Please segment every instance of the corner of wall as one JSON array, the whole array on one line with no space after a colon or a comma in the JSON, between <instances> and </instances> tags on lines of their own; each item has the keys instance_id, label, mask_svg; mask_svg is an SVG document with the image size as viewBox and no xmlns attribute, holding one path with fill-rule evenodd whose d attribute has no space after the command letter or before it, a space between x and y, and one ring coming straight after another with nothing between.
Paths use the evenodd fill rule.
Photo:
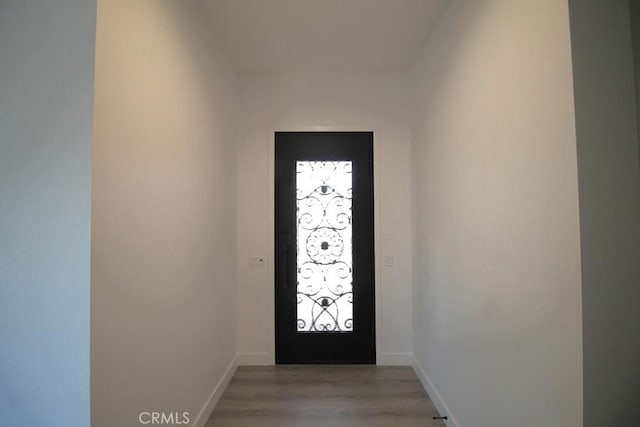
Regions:
<instances>
[{"instance_id":1,"label":"corner of wall","mask_svg":"<svg viewBox=\"0 0 640 427\"><path fill-rule=\"evenodd\" d=\"M444 401L442 397L433 384L431 380L422 366L415 356L411 353L410 358L413 369L425 390L441 415L449 417L446 423L447 426L460 427L454 415Z\"/></svg>"},{"instance_id":2,"label":"corner of wall","mask_svg":"<svg viewBox=\"0 0 640 427\"><path fill-rule=\"evenodd\" d=\"M194 420L192 425L195 427L205 427L207 422L221 397L232 378L239 365L238 361L240 357L236 356L231 362L218 382L213 389L207 400Z\"/></svg>"}]
</instances>

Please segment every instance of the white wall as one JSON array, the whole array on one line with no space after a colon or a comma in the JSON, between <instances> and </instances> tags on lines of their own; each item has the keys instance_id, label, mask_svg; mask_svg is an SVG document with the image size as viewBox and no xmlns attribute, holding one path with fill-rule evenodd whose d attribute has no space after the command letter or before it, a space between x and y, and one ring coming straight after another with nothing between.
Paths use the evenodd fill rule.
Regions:
<instances>
[{"instance_id":1,"label":"white wall","mask_svg":"<svg viewBox=\"0 0 640 427\"><path fill-rule=\"evenodd\" d=\"M640 419L640 408L637 401L640 394L640 209L640 174L634 88L634 76L628 1L624 0L581 0L570 2L574 74L577 141L579 166L584 340L584 426L637 425Z\"/></svg>"},{"instance_id":2,"label":"white wall","mask_svg":"<svg viewBox=\"0 0 640 427\"><path fill-rule=\"evenodd\" d=\"M409 132L407 114L407 90L405 74L292 74L279 76L243 77L239 134L238 181L238 243L239 335L240 362L269 364L274 361L273 209L273 132L289 130L374 130L374 161L377 245L376 249L377 279L376 285L377 339L378 363L409 363L411 319L410 314L411 282L409 160ZM252 256L267 256L267 269L249 268L247 259ZM394 255L394 267L382 267L382 255Z\"/></svg>"},{"instance_id":3,"label":"white wall","mask_svg":"<svg viewBox=\"0 0 640 427\"><path fill-rule=\"evenodd\" d=\"M61 0L56 2L5 0L0 2L0 426L83 427L89 425L89 332L91 161L95 17L95 1Z\"/></svg>"},{"instance_id":4,"label":"white wall","mask_svg":"<svg viewBox=\"0 0 640 427\"><path fill-rule=\"evenodd\" d=\"M235 151L234 147L236 80L233 70L210 37L207 25L194 2L167 0L103 0L98 5L96 77L92 277L92 427L137 426L140 411L189 412L193 422L236 355L235 302Z\"/></svg>"},{"instance_id":5,"label":"white wall","mask_svg":"<svg viewBox=\"0 0 640 427\"><path fill-rule=\"evenodd\" d=\"M440 409L461 426L486 427L505 426L576 427L582 425L582 372L580 263L578 194L568 4L556 0L526 1L483 0L450 2L415 67L416 97L413 136L414 337L417 370L431 381L433 395Z\"/></svg>"}]
</instances>

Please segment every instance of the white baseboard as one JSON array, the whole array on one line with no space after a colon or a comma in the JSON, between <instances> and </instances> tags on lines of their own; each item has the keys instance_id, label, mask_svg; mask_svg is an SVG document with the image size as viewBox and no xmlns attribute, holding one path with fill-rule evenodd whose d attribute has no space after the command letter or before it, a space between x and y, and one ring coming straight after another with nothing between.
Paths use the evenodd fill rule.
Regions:
<instances>
[{"instance_id":1,"label":"white baseboard","mask_svg":"<svg viewBox=\"0 0 640 427\"><path fill-rule=\"evenodd\" d=\"M412 360L413 358L412 353L380 353L377 357L376 364L380 366L412 366Z\"/></svg>"},{"instance_id":2,"label":"white baseboard","mask_svg":"<svg viewBox=\"0 0 640 427\"><path fill-rule=\"evenodd\" d=\"M411 354L411 364L415 372L429 396L440 414L449 418L445 422L447 426L460 427L452 413L445 403L423 368L413 354Z\"/></svg>"},{"instance_id":3,"label":"white baseboard","mask_svg":"<svg viewBox=\"0 0 640 427\"><path fill-rule=\"evenodd\" d=\"M275 363L271 354L269 353L239 353L237 356L237 362L238 366L265 366L274 365Z\"/></svg>"},{"instance_id":4,"label":"white baseboard","mask_svg":"<svg viewBox=\"0 0 640 427\"><path fill-rule=\"evenodd\" d=\"M271 354L264 352L259 353L239 353L237 356L237 366L267 366L274 365L275 363ZM380 366L412 366L412 361L413 357L412 353L382 353L377 356L377 360L376 364Z\"/></svg>"},{"instance_id":5,"label":"white baseboard","mask_svg":"<svg viewBox=\"0 0 640 427\"><path fill-rule=\"evenodd\" d=\"M203 407L198 414L193 423L193 427L204 427L206 424L212 412L227 386L236 371L238 364L238 355L231 362L222 377L214 388L211 394Z\"/></svg>"}]
</instances>

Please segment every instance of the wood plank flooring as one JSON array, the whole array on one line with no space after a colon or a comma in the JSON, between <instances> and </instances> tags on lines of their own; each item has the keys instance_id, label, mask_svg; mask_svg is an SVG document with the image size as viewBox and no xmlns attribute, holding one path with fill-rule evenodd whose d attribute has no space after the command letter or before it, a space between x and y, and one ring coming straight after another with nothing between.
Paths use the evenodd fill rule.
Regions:
<instances>
[{"instance_id":1,"label":"wood plank flooring","mask_svg":"<svg viewBox=\"0 0 640 427\"><path fill-rule=\"evenodd\" d=\"M205 427L240 426L290 427L364 427L393 426L430 427L443 426L444 422L431 419L439 414L410 367L387 367L351 365L277 365L279 366L239 367L213 412Z\"/></svg>"}]
</instances>

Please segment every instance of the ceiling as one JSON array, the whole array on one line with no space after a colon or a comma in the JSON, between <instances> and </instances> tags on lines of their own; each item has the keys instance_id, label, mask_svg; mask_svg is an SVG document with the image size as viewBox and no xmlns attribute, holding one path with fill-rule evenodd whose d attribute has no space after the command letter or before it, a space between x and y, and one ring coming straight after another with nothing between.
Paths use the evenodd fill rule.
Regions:
<instances>
[{"instance_id":1,"label":"ceiling","mask_svg":"<svg viewBox=\"0 0 640 427\"><path fill-rule=\"evenodd\" d=\"M402 71L407 69L418 54L430 30L447 1L443 0L200 0L209 16L218 39L230 55L239 71L243 73L306 72Z\"/></svg>"}]
</instances>

